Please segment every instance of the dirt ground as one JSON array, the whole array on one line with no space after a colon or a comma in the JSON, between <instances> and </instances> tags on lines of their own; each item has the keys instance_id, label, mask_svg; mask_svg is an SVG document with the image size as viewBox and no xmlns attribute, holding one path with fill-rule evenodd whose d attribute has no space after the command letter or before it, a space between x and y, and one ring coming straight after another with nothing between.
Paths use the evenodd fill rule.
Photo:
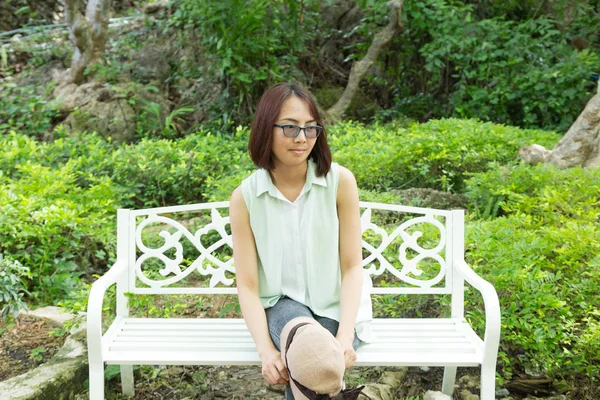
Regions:
<instances>
[{"instance_id":1,"label":"dirt ground","mask_svg":"<svg viewBox=\"0 0 600 400\"><path fill-rule=\"evenodd\" d=\"M63 345L65 338L49 334L57 328L44 320L29 316L20 316L14 321L10 322L0 318L0 382L21 374L42 364L49 360Z\"/></svg>"}]
</instances>

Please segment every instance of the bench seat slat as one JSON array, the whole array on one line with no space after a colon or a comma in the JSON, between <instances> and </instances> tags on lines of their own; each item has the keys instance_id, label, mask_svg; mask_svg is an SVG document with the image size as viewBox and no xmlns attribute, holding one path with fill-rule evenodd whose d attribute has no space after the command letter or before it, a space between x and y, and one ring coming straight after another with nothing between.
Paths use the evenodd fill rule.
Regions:
<instances>
[{"instance_id":1,"label":"bench seat slat","mask_svg":"<svg viewBox=\"0 0 600 400\"><path fill-rule=\"evenodd\" d=\"M261 364L253 341L242 319L190 319L122 318L115 321L103 338L103 358L108 364L219 365L242 365ZM474 333L469 326L457 319L375 319L371 326L378 339L376 343L362 345L357 352L357 366L385 365L390 366L440 366L444 365L475 366L482 362L481 341Z\"/></svg>"},{"instance_id":2,"label":"bench seat slat","mask_svg":"<svg viewBox=\"0 0 600 400\"><path fill-rule=\"evenodd\" d=\"M113 339L113 343L149 342L161 343L171 341L181 343L223 343L223 337L200 337L196 336L178 337L177 336L161 337L159 341L156 337L140 336L118 336ZM396 338L390 338L384 343L436 343L440 342L440 339L436 337L398 337ZM228 342L243 343L254 343L250 335L246 337L228 338ZM446 338L442 341L445 343L470 343L465 337L456 337L454 338Z\"/></svg>"},{"instance_id":3,"label":"bench seat slat","mask_svg":"<svg viewBox=\"0 0 600 400\"><path fill-rule=\"evenodd\" d=\"M108 364L137 365L260 365L260 359L256 350L245 352L194 352L190 351L165 353L159 352L133 352L129 351L109 353L104 361ZM399 354L366 352L358 350L356 366L427 366L431 367L452 365L461 367L478 366L481 362L481 357L472 353L467 354L447 353L430 353L408 352Z\"/></svg>"},{"instance_id":4,"label":"bench seat slat","mask_svg":"<svg viewBox=\"0 0 600 400\"><path fill-rule=\"evenodd\" d=\"M129 325L147 325L152 323L169 326L178 325L189 325L194 324L223 326L229 324L238 326L242 320L238 318L126 318L123 322ZM373 324L377 326L392 325L420 325L424 323L432 325L456 325L456 319L444 318L377 318Z\"/></svg>"}]
</instances>

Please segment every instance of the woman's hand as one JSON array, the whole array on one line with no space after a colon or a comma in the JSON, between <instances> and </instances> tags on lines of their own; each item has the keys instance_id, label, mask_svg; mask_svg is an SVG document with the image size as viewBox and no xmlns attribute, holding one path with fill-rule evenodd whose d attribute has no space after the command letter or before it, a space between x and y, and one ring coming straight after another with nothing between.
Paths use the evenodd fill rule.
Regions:
<instances>
[{"instance_id":1,"label":"woman's hand","mask_svg":"<svg viewBox=\"0 0 600 400\"><path fill-rule=\"evenodd\" d=\"M344 354L345 362L345 368L347 369L354 365L357 359L355 351L352 345L353 341L353 338L349 338L338 336L335 337L341 345Z\"/></svg>"},{"instance_id":2,"label":"woman's hand","mask_svg":"<svg viewBox=\"0 0 600 400\"><path fill-rule=\"evenodd\" d=\"M289 380L288 372L281 359L281 353L274 347L272 347L259 354L262 362L262 375L268 383L274 385L278 384L287 385Z\"/></svg>"}]
</instances>

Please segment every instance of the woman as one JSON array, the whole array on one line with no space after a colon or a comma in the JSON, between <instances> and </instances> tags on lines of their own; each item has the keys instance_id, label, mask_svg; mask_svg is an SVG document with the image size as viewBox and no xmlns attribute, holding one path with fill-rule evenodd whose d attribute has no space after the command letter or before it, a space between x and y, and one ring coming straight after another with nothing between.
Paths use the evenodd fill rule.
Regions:
<instances>
[{"instance_id":1,"label":"woman","mask_svg":"<svg viewBox=\"0 0 600 400\"><path fill-rule=\"evenodd\" d=\"M356 361L355 349L361 341L369 341L369 322L372 315L368 279L363 286L362 251L358 191L355 179L350 171L331 162L331 154L317 106L309 93L297 85L282 82L268 89L260 100L252 126L249 144L250 156L259 169L244 181L231 195L230 215L239 302L246 323L255 343L262 362L262 375L271 384L289 384L289 377L280 355L280 334L286 323L297 317L312 317L332 333L343 348L346 369ZM287 399L293 399L289 385L286 389Z\"/></svg>"}]
</instances>

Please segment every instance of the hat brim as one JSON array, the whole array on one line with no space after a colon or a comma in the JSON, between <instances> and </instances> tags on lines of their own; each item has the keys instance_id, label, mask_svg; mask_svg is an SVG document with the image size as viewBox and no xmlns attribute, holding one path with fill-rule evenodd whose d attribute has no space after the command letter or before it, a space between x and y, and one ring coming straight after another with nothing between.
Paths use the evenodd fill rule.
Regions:
<instances>
[{"instance_id":1,"label":"hat brim","mask_svg":"<svg viewBox=\"0 0 600 400\"><path fill-rule=\"evenodd\" d=\"M307 323L322 327L315 319L308 317L297 317L288 322L284 327L280 335L280 347L281 357L284 364L287 368L285 353L285 349L289 334L292 328L301 323Z\"/></svg>"},{"instance_id":2,"label":"hat brim","mask_svg":"<svg viewBox=\"0 0 600 400\"><path fill-rule=\"evenodd\" d=\"M321 327L322 327L315 319L308 317L298 317L293 319L286 324L283 329L280 336L281 358L285 366L287 367L286 356L285 358L286 351L285 346L287 342L290 331L297 325L301 323L307 323ZM292 391L295 400L310 400L304 395L300 391L291 379L289 381Z\"/></svg>"}]
</instances>

